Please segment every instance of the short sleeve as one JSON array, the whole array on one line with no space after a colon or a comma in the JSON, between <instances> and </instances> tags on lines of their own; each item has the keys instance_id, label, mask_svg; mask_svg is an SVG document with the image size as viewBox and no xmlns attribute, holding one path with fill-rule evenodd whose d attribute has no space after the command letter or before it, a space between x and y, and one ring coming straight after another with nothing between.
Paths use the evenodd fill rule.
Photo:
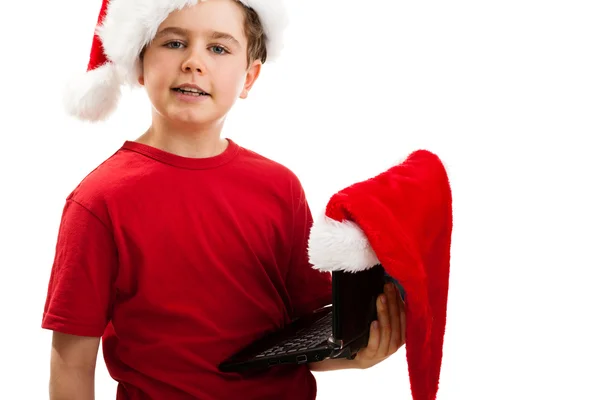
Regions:
<instances>
[{"instance_id":1,"label":"short sleeve","mask_svg":"<svg viewBox=\"0 0 600 400\"><path fill-rule=\"evenodd\" d=\"M312 215L303 190L298 182L294 191L294 203L293 246L290 268L286 282L292 300L293 316L297 317L329 304L332 300L331 285L331 273L318 271L310 264L308 254L308 244L311 226L313 222Z\"/></svg>"},{"instance_id":2,"label":"short sleeve","mask_svg":"<svg viewBox=\"0 0 600 400\"><path fill-rule=\"evenodd\" d=\"M110 317L111 302L117 268L117 252L112 235L106 225L89 210L70 198L64 208L59 230L54 261L52 266L41 328L75 335L101 337Z\"/></svg>"}]
</instances>

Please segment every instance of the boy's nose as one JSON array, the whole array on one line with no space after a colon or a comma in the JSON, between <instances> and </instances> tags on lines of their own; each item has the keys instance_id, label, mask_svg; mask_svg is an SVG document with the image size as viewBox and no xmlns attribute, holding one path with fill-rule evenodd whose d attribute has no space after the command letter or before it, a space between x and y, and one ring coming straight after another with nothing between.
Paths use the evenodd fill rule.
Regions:
<instances>
[{"instance_id":1,"label":"boy's nose","mask_svg":"<svg viewBox=\"0 0 600 400\"><path fill-rule=\"evenodd\" d=\"M193 57L189 57L182 65L182 69L186 72L194 72L203 73L204 69L204 67L201 62L196 55Z\"/></svg>"},{"instance_id":2,"label":"boy's nose","mask_svg":"<svg viewBox=\"0 0 600 400\"><path fill-rule=\"evenodd\" d=\"M185 68L186 72L189 72L194 70L199 73L203 72L202 71L202 69L198 67L193 67L189 66Z\"/></svg>"}]
</instances>

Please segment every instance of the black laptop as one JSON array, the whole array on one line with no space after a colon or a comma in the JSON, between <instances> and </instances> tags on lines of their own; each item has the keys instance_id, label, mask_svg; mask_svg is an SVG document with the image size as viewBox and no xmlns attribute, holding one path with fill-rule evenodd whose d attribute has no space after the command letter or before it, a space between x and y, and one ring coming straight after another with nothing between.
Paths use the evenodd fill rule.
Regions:
<instances>
[{"instance_id":1,"label":"black laptop","mask_svg":"<svg viewBox=\"0 0 600 400\"><path fill-rule=\"evenodd\" d=\"M353 358L359 350L368 344L371 321L377 320L376 299L383 291L385 283L394 280L386 274L382 266L378 266L359 272L352 272L333 271L332 276L332 304L299 318L281 330L268 334L223 362L219 367L222 372L240 372L271 367L284 364L300 364L316 362L333 358Z\"/></svg>"}]
</instances>

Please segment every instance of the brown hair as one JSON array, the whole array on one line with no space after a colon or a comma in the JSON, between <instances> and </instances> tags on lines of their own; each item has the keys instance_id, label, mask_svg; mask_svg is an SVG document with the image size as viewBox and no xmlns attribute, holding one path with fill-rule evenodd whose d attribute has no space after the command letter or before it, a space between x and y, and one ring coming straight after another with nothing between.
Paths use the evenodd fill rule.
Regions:
<instances>
[{"instance_id":1,"label":"brown hair","mask_svg":"<svg viewBox=\"0 0 600 400\"><path fill-rule=\"evenodd\" d=\"M259 17L257 13L253 9L248 7L237 0L235 1L242 7L244 14L244 29L248 44L247 45L247 55L248 65L249 65L256 60L260 60L264 64L267 58L266 41L267 40L265 32Z\"/></svg>"}]
</instances>

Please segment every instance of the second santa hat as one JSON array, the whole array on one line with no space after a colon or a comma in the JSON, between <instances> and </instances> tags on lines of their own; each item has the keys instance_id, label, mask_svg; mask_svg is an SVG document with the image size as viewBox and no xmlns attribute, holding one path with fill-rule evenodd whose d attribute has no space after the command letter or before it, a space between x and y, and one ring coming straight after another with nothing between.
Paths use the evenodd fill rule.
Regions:
<instances>
[{"instance_id":1,"label":"second santa hat","mask_svg":"<svg viewBox=\"0 0 600 400\"><path fill-rule=\"evenodd\" d=\"M103 0L91 49L87 72L71 80L67 87L64 100L66 109L69 114L83 120L94 122L105 119L113 113L120 99L122 85L138 86L137 79L139 75L139 57L143 49L154 37L160 25L171 12L196 4L205 0ZM268 62L278 58L283 46L283 34L287 24L287 15L283 0L237 0L244 6L253 9L258 15L265 32Z\"/></svg>"},{"instance_id":2,"label":"second santa hat","mask_svg":"<svg viewBox=\"0 0 600 400\"><path fill-rule=\"evenodd\" d=\"M449 278L451 237L453 224L451 190L445 167L436 155L426 150L412 152L407 159L375 177L352 185L336 193L330 198L324 215L317 217L311 231L308 252L315 269L326 271L344 271L352 273L382 265L388 273L400 283L406 292L406 352L413 399L418 400L432 400L436 398L442 360Z\"/></svg>"}]
</instances>

